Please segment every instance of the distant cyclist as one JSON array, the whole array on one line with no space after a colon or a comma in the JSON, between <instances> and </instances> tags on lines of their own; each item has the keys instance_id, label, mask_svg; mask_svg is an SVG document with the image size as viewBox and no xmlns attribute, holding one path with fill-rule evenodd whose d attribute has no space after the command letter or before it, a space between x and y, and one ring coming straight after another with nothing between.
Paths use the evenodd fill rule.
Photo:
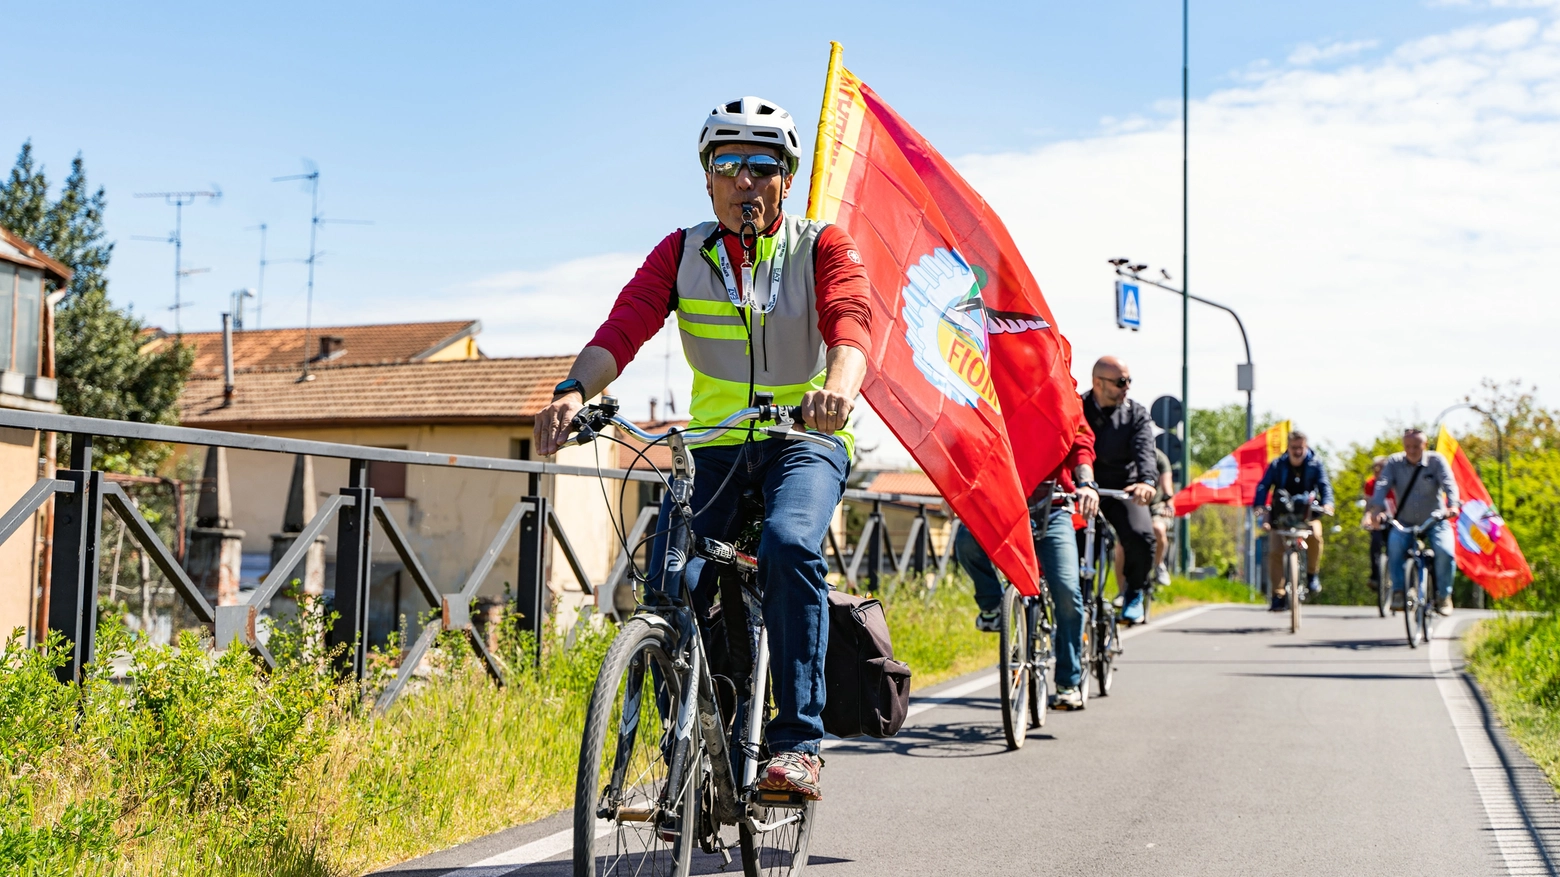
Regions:
<instances>
[{"instance_id":1,"label":"distant cyclist","mask_svg":"<svg viewBox=\"0 0 1560 877\"><path fill-rule=\"evenodd\" d=\"M769 634L775 712L766 729L771 758L761 774L760 787L820 799L822 715L825 699L824 660L828 634L826 563L821 547L850 472L848 419L866 373L870 310L868 279L853 239L839 226L785 214L782 205L801 160L800 141L791 115L771 102L749 96L718 106L704 122L697 149L715 219L672 232L661 241L619 295L607 318L534 421L538 448L543 456L555 453L584 402L604 390L675 311L684 352L694 374L689 414L695 431L754 404L755 393L771 392L777 405L799 405L807 427L836 437L834 448L770 438L762 432L735 432L696 448L692 530L699 536L728 542L737 536L740 497L749 489L762 495L766 515L757 557L764 621ZM664 557L666 539L659 535L652 553ZM661 590L658 561L648 589Z\"/></svg>"},{"instance_id":2,"label":"distant cyclist","mask_svg":"<svg viewBox=\"0 0 1560 877\"><path fill-rule=\"evenodd\" d=\"M1447 516L1456 512L1460 504L1458 488L1449 463L1437 452L1427 450L1426 434L1416 427L1404 431L1402 442L1404 451L1388 457L1376 481L1374 494L1370 501L1370 524L1384 524L1393 519L1405 527L1416 527L1438 513ZM1455 557L1455 539L1451 523L1443 519L1425 533L1434 553L1434 573L1437 591L1436 610L1441 616L1452 612L1452 591ZM1392 527L1387 533L1388 562L1393 592L1393 608L1400 609L1404 606L1404 566L1411 537L1407 533ZM1395 516L1387 511L1388 495L1395 495L1398 504Z\"/></svg>"},{"instance_id":3,"label":"distant cyclist","mask_svg":"<svg viewBox=\"0 0 1560 877\"><path fill-rule=\"evenodd\" d=\"M1287 453L1274 460L1264 474L1256 489L1253 506L1264 513L1264 529L1272 529L1271 501L1281 489L1294 497L1314 491L1325 515L1334 514L1334 493L1325 465L1309 447L1306 434L1293 429L1289 434ZM1289 608L1283 570L1285 540L1268 536L1268 561L1272 595L1270 610L1281 611ZM1320 521L1313 520L1309 522L1310 536L1307 540L1307 589L1313 594L1322 590L1319 573L1323 547L1322 526Z\"/></svg>"},{"instance_id":4,"label":"distant cyclist","mask_svg":"<svg viewBox=\"0 0 1560 877\"><path fill-rule=\"evenodd\" d=\"M1121 620L1133 625L1144 619L1143 591L1148 587L1154 564L1155 534L1149 506L1155 497L1158 479L1152 418L1145 406L1127 398L1132 379L1127 365L1116 357L1106 356L1097 361L1092 370L1092 389L1083 396L1083 414L1094 434L1097 478L1100 487L1125 491L1132 496L1131 502L1113 499L1101 502L1101 512L1113 528L1124 551L1124 573L1120 580L1122 603Z\"/></svg>"},{"instance_id":5,"label":"distant cyclist","mask_svg":"<svg viewBox=\"0 0 1560 877\"><path fill-rule=\"evenodd\" d=\"M1378 522L1370 520L1371 516L1367 514L1365 524L1370 534L1370 546L1369 550L1370 566L1369 579L1373 590L1379 595L1380 589L1387 585L1380 580L1381 560L1387 549L1387 529ZM1373 498L1375 487L1387 459L1387 455L1376 455L1372 462L1372 474L1364 481L1363 494L1367 504ZM1396 497L1389 492L1385 500L1384 509L1388 516L1395 514L1396 508Z\"/></svg>"},{"instance_id":6,"label":"distant cyclist","mask_svg":"<svg viewBox=\"0 0 1560 877\"><path fill-rule=\"evenodd\" d=\"M1080 424L1068 455L1030 499L1044 506L1033 513L1034 528L1046 527L1037 539L1037 555L1054 604L1056 631L1055 693L1049 703L1054 710L1083 709L1081 656L1083 629L1083 602L1079 579L1079 553L1071 516L1076 508L1070 499L1052 501L1054 484L1056 494L1077 493L1076 511L1088 519L1098 511L1099 499L1093 479L1093 437L1086 425ZM1002 588L991 560L967 528L961 527L955 539L955 557L974 581L976 602L980 612L975 623L979 630L991 632L999 631Z\"/></svg>"},{"instance_id":7,"label":"distant cyclist","mask_svg":"<svg viewBox=\"0 0 1560 877\"><path fill-rule=\"evenodd\" d=\"M1173 499L1175 491L1172 463L1167 455L1157 447L1154 451L1158 475L1155 498L1150 506L1155 541L1153 579L1158 585L1167 586L1172 582L1167 562L1170 529L1174 521ZM1124 580L1124 550L1118 543L1113 550L1117 582Z\"/></svg>"}]
</instances>

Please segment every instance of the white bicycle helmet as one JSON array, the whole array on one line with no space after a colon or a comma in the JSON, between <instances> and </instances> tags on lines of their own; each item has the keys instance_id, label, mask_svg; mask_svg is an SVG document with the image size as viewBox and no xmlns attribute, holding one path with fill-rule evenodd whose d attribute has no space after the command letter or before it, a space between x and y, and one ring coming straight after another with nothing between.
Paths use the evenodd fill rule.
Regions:
<instances>
[{"instance_id":1,"label":"white bicycle helmet","mask_svg":"<svg viewBox=\"0 0 1560 877\"><path fill-rule=\"evenodd\" d=\"M794 121L788 112L769 101L753 96L746 96L714 108L701 129L698 147L702 167L707 167L709 153L716 144L736 142L761 144L780 148L788 165L788 173L794 177L801 159L800 145Z\"/></svg>"}]
</instances>

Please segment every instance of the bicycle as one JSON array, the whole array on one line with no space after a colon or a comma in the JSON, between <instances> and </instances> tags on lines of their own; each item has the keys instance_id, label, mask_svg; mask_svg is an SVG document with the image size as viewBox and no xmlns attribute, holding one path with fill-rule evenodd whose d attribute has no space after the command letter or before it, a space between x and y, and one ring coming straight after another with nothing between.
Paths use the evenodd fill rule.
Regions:
<instances>
[{"instance_id":1,"label":"bicycle","mask_svg":"<svg viewBox=\"0 0 1560 877\"><path fill-rule=\"evenodd\" d=\"M1374 561L1375 569L1375 579L1377 583L1377 603L1379 616L1384 618L1397 611L1391 607L1391 598L1392 590L1390 585L1389 568L1386 557L1387 553L1383 548ZM1373 538L1376 531L1369 527L1363 527Z\"/></svg>"},{"instance_id":2,"label":"bicycle","mask_svg":"<svg viewBox=\"0 0 1560 877\"><path fill-rule=\"evenodd\" d=\"M1431 641L1431 631L1434 615L1433 598L1429 590L1434 568L1434 551L1425 542L1425 534L1446 518L1444 511L1436 511L1425 521L1412 528L1406 527L1394 518L1390 520L1394 529L1408 534L1411 541L1404 563L1404 603L1403 610L1408 643L1411 648L1416 648L1420 642L1427 644Z\"/></svg>"},{"instance_id":3,"label":"bicycle","mask_svg":"<svg viewBox=\"0 0 1560 877\"><path fill-rule=\"evenodd\" d=\"M1047 583L1042 570L1036 597L1023 596L1011 583L1005 583L1000 609L999 648L999 682L1004 732L1010 750L1022 747L1030 727L1043 727L1049 704L1049 678L1055 667L1054 634L1054 609ZM1037 546L1049 519L1050 501L1046 500L1030 508L1032 533Z\"/></svg>"},{"instance_id":4,"label":"bicycle","mask_svg":"<svg viewBox=\"0 0 1560 877\"><path fill-rule=\"evenodd\" d=\"M1273 505L1273 515L1278 526L1272 530L1273 537L1285 540L1282 570L1290 611L1291 633L1298 633L1301 623L1301 606L1307 591L1305 575L1308 540L1313 535L1309 523L1322 515L1322 506L1317 502L1315 492L1307 492L1293 496L1280 489L1276 494Z\"/></svg>"},{"instance_id":5,"label":"bicycle","mask_svg":"<svg viewBox=\"0 0 1560 877\"><path fill-rule=\"evenodd\" d=\"M792 429L801 425L795 406L775 406L769 394L756 394L756 404L704 430L650 434L620 416L611 396L582 409L570 426L578 431L569 441L583 446L612 425L651 445L665 442L672 455L662 591L651 591L619 631L603 660L588 708L577 776L574 812L574 874L578 877L649 874L682 877L690 872L694 846L731 862L730 845L722 835L723 826L736 826L745 876L802 875L807 859L817 803L796 794L758 789L758 766L766 759L765 722L771 712L768 640L756 587L756 527L747 527L737 545L694 536L691 527L695 463L689 448L751 423L773 423L763 430L775 439L808 441L834 447L831 438ZM693 585L683 573L695 556L721 571L720 619L731 645L723 655L694 606ZM733 678L711 672L712 656L733 666Z\"/></svg>"},{"instance_id":6,"label":"bicycle","mask_svg":"<svg viewBox=\"0 0 1560 877\"><path fill-rule=\"evenodd\" d=\"M1082 528L1084 546L1080 556L1080 587L1084 601L1083 641L1080 655L1085 677L1079 691L1086 701L1088 696L1087 676L1093 675L1098 688L1098 696L1108 696L1113 682L1115 656L1122 654L1114 603L1106 596L1114 566L1115 534L1101 514L1096 513ZM1128 500L1128 494L1124 491L1099 488L1098 493L1101 498ZM1145 621L1147 616L1147 597L1145 593Z\"/></svg>"}]
</instances>

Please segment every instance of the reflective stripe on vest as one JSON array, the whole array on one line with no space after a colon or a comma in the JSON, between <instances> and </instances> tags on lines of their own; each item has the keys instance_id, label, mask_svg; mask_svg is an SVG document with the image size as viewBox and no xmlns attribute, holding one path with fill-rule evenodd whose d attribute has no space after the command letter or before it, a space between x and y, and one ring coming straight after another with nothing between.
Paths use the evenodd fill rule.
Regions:
<instances>
[{"instance_id":1,"label":"reflective stripe on vest","mask_svg":"<svg viewBox=\"0 0 1560 877\"><path fill-rule=\"evenodd\" d=\"M770 260L779 239L790 238L779 290L766 290L776 301L768 314L735 307L730 300L712 248L719 237L719 224L711 221L686 229L677 278L677 318L685 355L695 375L689 411L691 430L715 423L749 405L750 368L754 392L773 392L777 404L798 405L805 392L822 387L826 372L826 348L817 324L813 252L817 236L828 224L790 216L785 219L787 234L759 238L752 276L767 287ZM737 444L746 440L746 434L734 432L711 444ZM846 430L837 434L853 452L853 438Z\"/></svg>"}]
</instances>

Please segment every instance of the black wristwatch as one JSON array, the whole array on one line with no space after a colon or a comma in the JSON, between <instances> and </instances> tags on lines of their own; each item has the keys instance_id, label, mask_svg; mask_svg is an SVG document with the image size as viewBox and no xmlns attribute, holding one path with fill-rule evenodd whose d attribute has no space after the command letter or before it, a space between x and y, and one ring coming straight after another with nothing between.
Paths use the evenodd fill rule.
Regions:
<instances>
[{"instance_id":1,"label":"black wristwatch","mask_svg":"<svg viewBox=\"0 0 1560 877\"><path fill-rule=\"evenodd\" d=\"M1100 489L1099 484L1095 481L1084 481L1076 483L1076 487L1080 489L1085 488L1091 489L1097 491Z\"/></svg>"},{"instance_id":2,"label":"black wristwatch","mask_svg":"<svg viewBox=\"0 0 1560 877\"><path fill-rule=\"evenodd\" d=\"M585 385L578 379L569 378L556 385L553 392L554 399L572 392L577 392L581 395L582 401L586 398Z\"/></svg>"}]
</instances>

